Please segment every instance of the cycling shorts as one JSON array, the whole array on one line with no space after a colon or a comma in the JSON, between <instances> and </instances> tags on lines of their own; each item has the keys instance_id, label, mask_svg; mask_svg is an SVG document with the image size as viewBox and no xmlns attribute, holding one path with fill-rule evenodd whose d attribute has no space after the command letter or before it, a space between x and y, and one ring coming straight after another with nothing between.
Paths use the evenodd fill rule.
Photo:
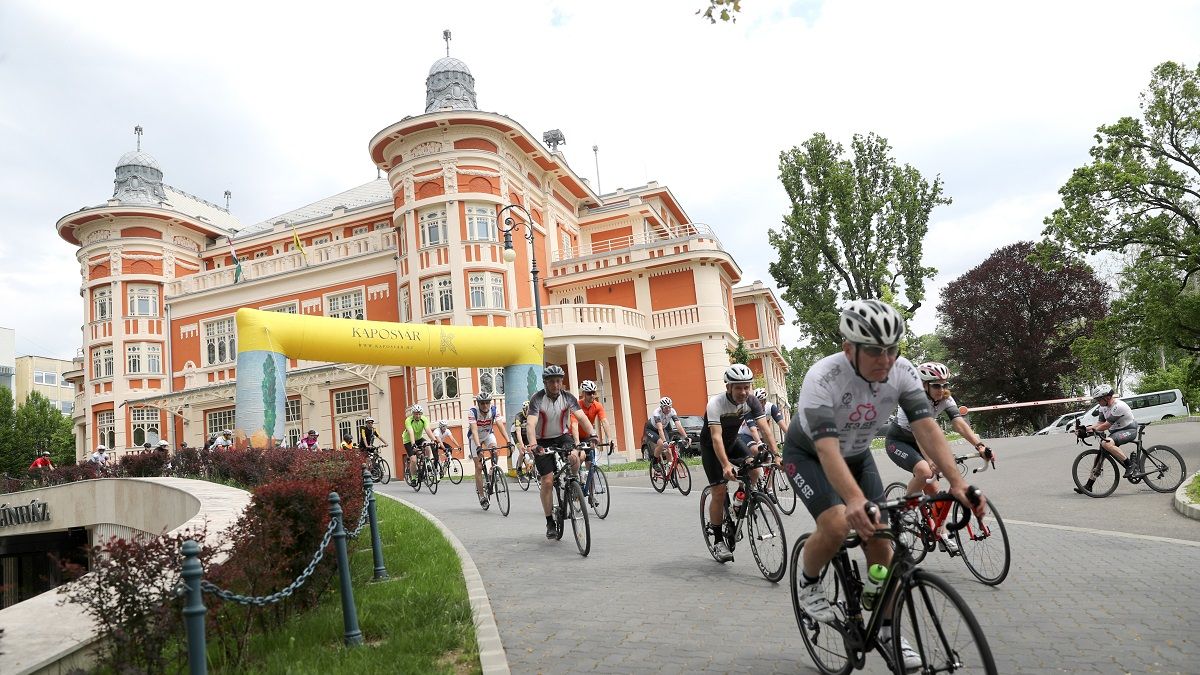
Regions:
<instances>
[{"instance_id":1,"label":"cycling shorts","mask_svg":"<svg viewBox=\"0 0 1200 675\"><path fill-rule=\"evenodd\" d=\"M703 467L710 486L714 486L725 482L721 464L710 441L706 443L702 438L701 445L701 455ZM733 443L725 447L727 458L731 461L749 457L749 450L740 438L736 438Z\"/></svg>"},{"instance_id":2,"label":"cycling shorts","mask_svg":"<svg viewBox=\"0 0 1200 675\"><path fill-rule=\"evenodd\" d=\"M539 476L544 476L553 473L557 467L557 463L554 450L560 448L574 445L574 439L570 434L565 434L560 436L544 439L538 439L538 445L547 451L542 454L534 457L535 465Z\"/></svg>"},{"instance_id":3,"label":"cycling shorts","mask_svg":"<svg viewBox=\"0 0 1200 675\"><path fill-rule=\"evenodd\" d=\"M784 468L796 492L814 519L831 507L845 504L843 500L829 481L819 459L815 456L805 453L799 453L790 461L785 461ZM843 458L857 482L861 490L868 500L875 501L882 499L883 487L878 470L871 452L867 451L857 455Z\"/></svg>"},{"instance_id":4,"label":"cycling shorts","mask_svg":"<svg viewBox=\"0 0 1200 675\"><path fill-rule=\"evenodd\" d=\"M1113 443L1118 446L1134 441L1136 439L1138 431L1138 425L1134 424L1120 429L1109 431L1109 436Z\"/></svg>"},{"instance_id":5,"label":"cycling shorts","mask_svg":"<svg viewBox=\"0 0 1200 675\"><path fill-rule=\"evenodd\" d=\"M899 467L911 473L919 462L926 460L915 445L894 437L888 436L885 441L886 452L890 459Z\"/></svg>"},{"instance_id":6,"label":"cycling shorts","mask_svg":"<svg viewBox=\"0 0 1200 675\"><path fill-rule=\"evenodd\" d=\"M468 457L474 459L479 453L479 446L476 444L474 435L473 434L468 437ZM495 447L496 443L496 438L494 433L488 433L483 439L483 445Z\"/></svg>"}]
</instances>

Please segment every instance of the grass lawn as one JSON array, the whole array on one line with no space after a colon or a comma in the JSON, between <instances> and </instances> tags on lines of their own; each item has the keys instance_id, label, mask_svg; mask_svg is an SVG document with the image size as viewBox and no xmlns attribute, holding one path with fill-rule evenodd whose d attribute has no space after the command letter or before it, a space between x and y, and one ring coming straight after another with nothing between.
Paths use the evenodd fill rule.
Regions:
<instances>
[{"instance_id":1,"label":"grass lawn","mask_svg":"<svg viewBox=\"0 0 1200 675\"><path fill-rule=\"evenodd\" d=\"M611 473L621 471L649 471L649 462L645 460L640 460L632 462L614 463L606 466L602 459L598 459L597 465L607 473ZM689 466L701 466L701 461L700 457L689 457L684 458L684 463Z\"/></svg>"},{"instance_id":2,"label":"grass lawn","mask_svg":"<svg viewBox=\"0 0 1200 675\"><path fill-rule=\"evenodd\" d=\"M1200 504L1200 474L1197 474L1191 481L1186 491L1187 496L1193 504Z\"/></svg>"},{"instance_id":3,"label":"grass lawn","mask_svg":"<svg viewBox=\"0 0 1200 675\"><path fill-rule=\"evenodd\" d=\"M363 530L358 550L351 555L355 597L364 644L353 649L342 646L343 622L336 575L318 607L268 635L255 636L250 647L251 661L240 673L480 673L480 667L471 610L457 555L438 529L414 511L390 499L379 496L377 503L385 560L391 579L372 584L373 562L368 528ZM213 663L214 673L223 671L219 664Z\"/></svg>"}]
</instances>

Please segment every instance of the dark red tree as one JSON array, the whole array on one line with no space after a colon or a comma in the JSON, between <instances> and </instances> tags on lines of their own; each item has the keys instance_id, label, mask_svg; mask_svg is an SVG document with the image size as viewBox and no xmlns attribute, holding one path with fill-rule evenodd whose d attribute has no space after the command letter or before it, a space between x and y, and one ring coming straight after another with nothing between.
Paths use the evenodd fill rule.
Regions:
<instances>
[{"instance_id":1,"label":"dark red tree","mask_svg":"<svg viewBox=\"0 0 1200 675\"><path fill-rule=\"evenodd\" d=\"M956 400L971 406L1050 399L1064 397L1063 380L1075 375L1080 367L1070 348L1075 339L1091 335L1094 323L1108 312L1108 288L1085 262L1060 253L1053 265L1042 267L1027 260L1034 249L1033 242L1019 242L996 250L982 263L946 285L938 308L945 345L952 360L962 365L953 382ZM971 425L1010 432L1038 425L1051 412L1041 407L1027 407L981 416L972 415Z\"/></svg>"}]
</instances>

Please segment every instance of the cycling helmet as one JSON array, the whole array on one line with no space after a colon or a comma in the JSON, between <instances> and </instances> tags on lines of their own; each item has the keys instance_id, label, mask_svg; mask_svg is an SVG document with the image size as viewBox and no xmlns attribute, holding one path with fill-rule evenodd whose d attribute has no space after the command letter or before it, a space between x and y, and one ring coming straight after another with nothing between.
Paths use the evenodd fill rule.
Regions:
<instances>
[{"instance_id":1,"label":"cycling helmet","mask_svg":"<svg viewBox=\"0 0 1200 675\"><path fill-rule=\"evenodd\" d=\"M310 429L307 433L308 436L317 436L319 435L317 431Z\"/></svg>"},{"instance_id":2,"label":"cycling helmet","mask_svg":"<svg viewBox=\"0 0 1200 675\"><path fill-rule=\"evenodd\" d=\"M424 411L422 406L418 404L414 404L412 408L412 414L423 414ZM372 419L367 421L373 421Z\"/></svg>"},{"instance_id":3,"label":"cycling helmet","mask_svg":"<svg viewBox=\"0 0 1200 675\"><path fill-rule=\"evenodd\" d=\"M349 443L353 442L353 440L352 435L348 432L344 432L342 436L343 443L344 442Z\"/></svg>"},{"instance_id":4,"label":"cycling helmet","mask_svg":"<svg viewBox=\"0 0 1200 675\"><path fill-rule=\"evenodd\" d=\"M946 381L950 379L950 371L944 364L937 362L927 362L919 365L917 369L921 380L924 382L931 382Z\"/></svg>"},{"instance_id":5,"label":"cycling helmet","mask_svg":"<svg viewBox=\"0 0 1200 675\"><path fill-rule=\"evenodd\" d=\"M542 379L545 380L557 377L560 378L565 378L565 371L559 365L551 365L545 367L542 374Z\"/></svg>"},{"instance_id":6,"label":"cycling helmet","mask_svg":"<svg viewBox=\"0 0 1200 675\"><path fill-rule=\"evenodd\" d=\"M108 449L105 444L101 444L95 449L99 452L104 452L108 450Z\"/></svg>"},{"instance_id":7,"label":"cycling helmet","mask_svg":"<svg viewBox=\"0 0 1200 675\"><path fill-rule=\"evenodd\" d=\"M48 457L52 454L48 451L43 450L40 454L40 455L44 457Z\"/></svg>"},{"instance_id":8,"label":"cycling helmet","mask_svg":"<svg viewBox=\"0 0 1200 675\"><path fill-rule=\"evenodd\" d=\"M659 406L662 408L668 408L672 406L674 401L669 397L662 397L659 402Z\"/></svg>"},{"instance_id":9,"label":"cycling helmet","mask_svg":"<svg viewBox=\"0 0 1200 675\"><path fill-rule=\"evenodd\" d=\"M492 394L489 392L480 392L475 398L476 402L486 403L492 401Z\"/></svg>"},{"instance_id":10,"label":"cycling helmet","mask_svg":"<svg viewBox=\"0 0 1200 675\"><path fill-rule=\"evenodd\" d=\"M896 309L881 301L872 299L852 301L840 312L839 329L844 338L851 343L890 347L898 344L905 333L904 319Z\"/></svg>"},{"instance_id":11,"label":"cycling helmet","mask_svg":"<svg viewBox=\"0 0 1200 675\"><path fill-rule=\"evenodd\" d=\"M158 447L162 448L165 447L169 447L169 445L168 441L164 440L160 440L159 444L158 442Z\"/></svg>"},{"instance_id":12,"label":"cycling helmet","mask_svg":"<svg viewBox=\"0 0 1200 675\"><path fill-rule=\"evenodd\" d=\"M1091 392L1091 396L1095 401L1113 394L1114 390L1112 386L1105 384L1097 387Z\"/></svg>"},{"instance_id":13,"label":"cycling helmet","mask_svg":"<svg viewBox=\"0 0 1200 675\"><path fill-rule=\"evenodd\" d=\"M444 429L448 426L446 421L442 420L441 419L438 423L439 430L440 429Z\"/></svg>"},{"instance_id":14,"label":"cycling helmet","mask_svg":"<svg viewBox=\"0 0 1200 675\"><path fill-rule=\"evenodd\" d=\"M766 401L768 397L767 390L761 387L754 390L753 395L761 401Z\"/></svg>"},{"instance_id":15,"label":"cycling helmet","mask_svg":"<svg viewBox=\"0 0 1200 675\"><path fill-rule=\"evenodd\" d=\"M743 364L733 364L727 368L724 374L724 381L727 385L731 384L748 383L753 382L754 376L749 367Z\"/></svg>"},{"instance_id":16,"label":"cycling helmet","mask_svg":"<svg viewBox=\"0 0 1200 675\"><path fill-rule=\"evenodd\" d=\"M143 448L146 449L150 449L152 446L153 445L149 442L145 442L144 444L143 442Z\"/></svg>"},{"instance_id":17,"label":"cycling helmet","mask_svg":"<svg viewBox=\"0 0 1200 675\"><path fill-rule=\"evenodd\" d=\"M595 382L591 380L584 380L580 386L581 392L588 393L595 393L597 390L597 386Z\"/></svg>"}]
</instances>

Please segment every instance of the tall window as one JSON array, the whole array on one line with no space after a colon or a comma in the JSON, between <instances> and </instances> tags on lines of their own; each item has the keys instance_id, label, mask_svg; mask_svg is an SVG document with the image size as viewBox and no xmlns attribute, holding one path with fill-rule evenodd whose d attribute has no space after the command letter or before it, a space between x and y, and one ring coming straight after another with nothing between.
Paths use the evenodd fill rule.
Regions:
<instances>
[{"instance_id":1,"label":"tall window","mask_svg":"<svg viewBox=\"0 0 1200 675\"><path fill-rule=\"evenodd\" d=\"M360 320L365 318L362 289L349 292L328 296L326 303L326 316L337 318L356 319Z\"/></svg>"},{"instance_id":2,"label":"tall window","mask_svg":"<svg viewBox=\"0 0 1200 675\"><path fill-rule=\"evenodd\" d=\"M211 437L215 434L225 429L232 429L235 424L235 408L211 411L206 414L207 437Z\"/></svg>"},{"instance_id":3,"label":"tall window","mask_svg":"<svg viewBox=\"0 0 1200 675\"><path fill-rule=\"evenodd\" d=\"M161 374L162 370L161 359L161 345L152 343L133 343L127 345L127 374Z\"/></svg>"},{"instance_id":4,"label":"tall window","mask_svg":"<svg viewBox=\"0 0 1200 675\"><path fill-rule=\"evenodd\" d=\"M444 276L428 279L422 282L422 309L425 316L453 311L453 291L450 276Z\"/></svg>"},{"instance_id":5,"label":"tall window","mask_svg":"<svg viewBox=\"0 0 1200 675\"><path fill-rule=\"evenodd\" d=\"M442 312L449 312L453 310L453 291L450 277L444 277L437 280L439 310Z\"/></svg>"},{"instance_id":6,"label":"tall window","mask_svg":"<svg viewBox=\"0 0 1200 675\"><path fill-rule=\"evenodd\" d=\"M563 231L560 234L560 257L567 254L572 248L572 241L569 232Z\"/></svg>"},{"instance_id":7,"label":"tall window","mask_svg":"<svg viewBox=\"0 0 1200 675\"><path fill-rule=\"evenodd\" d=\"M435 307L434 284L433 280L427 280L422 283L422 313L424 317L436 313Z\"/></svg>"},{"instance_id":8,"label":"tall window","mask_svg":"<svg viewBox=\"0 0 1200 675\"><path fill-rule=\"evenodd\" d=\"M502 274L496 273L490 273L489 277L489 281L491 300L491 307L495 309L505 309L505 303L504 278Z\"/></svg>"},{"instance_id":9,"label":"tall window","mask_svg":"<svg viewBox=\"0 0 1200 675\"><path fill-rule=\"evenodd\" d=\"M470 205L466 207L468 241L496 241L498 233L495 208L487 205Z\"/></svg>"},{"instance_id":10,"label":"tall window","mask_svg":"<svg viewBox=\"0 0 1200 675\"><path fill-rule=\"evenodd\" d=\"M487 296L485 280L486 273L482 272L468 274L469 282L469 296L470 308L475 309L487 308L486 298Z\"/></svg>"},{"instance_id":11,"label":"tall window","mask_svg":"<svg viewBox=\"0 0 1200 675\"><path fill-rule=\"evenodd\" d=\"M113 376L113 349L111 345L106 347L96 348L92 353L93 379L107 378Z\"/></svg>"},{"instance_id":12,"label":"tall window","mask_svg":"<svg viewBox=\"0 0 1200 675\"><path fill-rule=\"evenodd\" d=\"M288 446L294 448L298 446L301 436L301 423L300 402L300 398L291 398L286 400L285 407L285 427ZM331 446L336 443L336 439L330 442Z\"/></svg>"},{"instance_id":13,"label":"tall window","mask_svg":"<svg viewBox=\"0 0 1200 675\"><path fill-rule=\"evenodd\" d=\"M437 369L432 372L432 378L433 400L445 400L457 398L458 394L457 369Z\"/></svg>"},{"instance_id":14,"label":"tall window","mask_svg":"<svg viewBox=\"0 0 1200 675\"><path fill-rule=\"evenodd\" d=\"M479 374L480 392L485 392L500 396L504 396L503 368L479 368Z\"/></svg>"},{"instance_id":15,"label":"tall window","mask_svg":"<svg viewBox=\"0 0 1200 675\"><path fill-rule=\"evenodd\" d=\"M96 413L96 426L100 444L104 444L110 449L115 447L115 417L113 411L104 411Z\"/></svg>"},{"instance_id":16,"label":"tall window","mask_svg":"<svg viewBox=\"0 0 1200 675\"><path fill-rule=\"evenodd\" d=\"M93 321L107 320L111 318L111 289L107 288L98 288L93 291L94 312Z\"/></svg>"},{"instance_id":17,"label":"tall window","mask_svg":"<svg viewBox=\"0 0 1200 675\"><path fill-rule=\"evenodd\" d=\"M422 247L430 247L448 244L448 236L446 214L445 210L434 210L421 213L419 220Z\"/></svg>"},{"instance_id":18,"label":"tall window","mask_svg":"<svg viewBox=\"0 0 1200 675\"><path fill-rule=\"evenodd\" d=\"M358 427L363 426L365 418L369 416L369 393L366 387L334 392L334 418L338 440L346 433L350 433L352 437L357 440L358 436Z\"/></svg>"},{"instance_id":19,"label":"tall window","mask_svg":"<svg viewBox=\"0 0 1200 675\"><path fill-rule=\"evenodd\" d=\"M158 409L142 407L130 409L131 419L132 445L141 446L145 443L157 444L160 439L160 415Z\"/></svg>"},{"instance_id":20,"label":"tall window","mask_svg":"<svg viewBox=\"0 0 1200 675\"><path fill-rule=\"evenodd\" d=\"M130 286L128 290L129 316L158 316L158 289L153 286Z\"/></svg>"},{"instance_id":21,"label":"tall window","mask_svg":"<svg viewBox=\"0 0 1200 675\"><path fill-rule=\"evenodd\" d=\"M409 287L406 285L400 288L399 313L399 318L400 322L407 322L411 321L411 300Z\"/></svg>"},{"instance_id":22,"label":"tall window","mask_svg":"<svg viewBox=\"0 0 1200 675\"><path fill-rule=\"evenodd\" d=\"M503 277L500 273L488 272L473 272L468 275L470 307L472 309L504 309L504 300Z\"/></svg>"},{"instance_id":23,"label":"tall window","mask_svg":"<svg viewBox=\"0 0 1200 675\"><path fill-rule=\"evenodd\" d=\"M236 330L233 317L209 321L204 324L205 346L205 365L209 366L234 362L236 355Z\"/></svg>"}]
</instances>

